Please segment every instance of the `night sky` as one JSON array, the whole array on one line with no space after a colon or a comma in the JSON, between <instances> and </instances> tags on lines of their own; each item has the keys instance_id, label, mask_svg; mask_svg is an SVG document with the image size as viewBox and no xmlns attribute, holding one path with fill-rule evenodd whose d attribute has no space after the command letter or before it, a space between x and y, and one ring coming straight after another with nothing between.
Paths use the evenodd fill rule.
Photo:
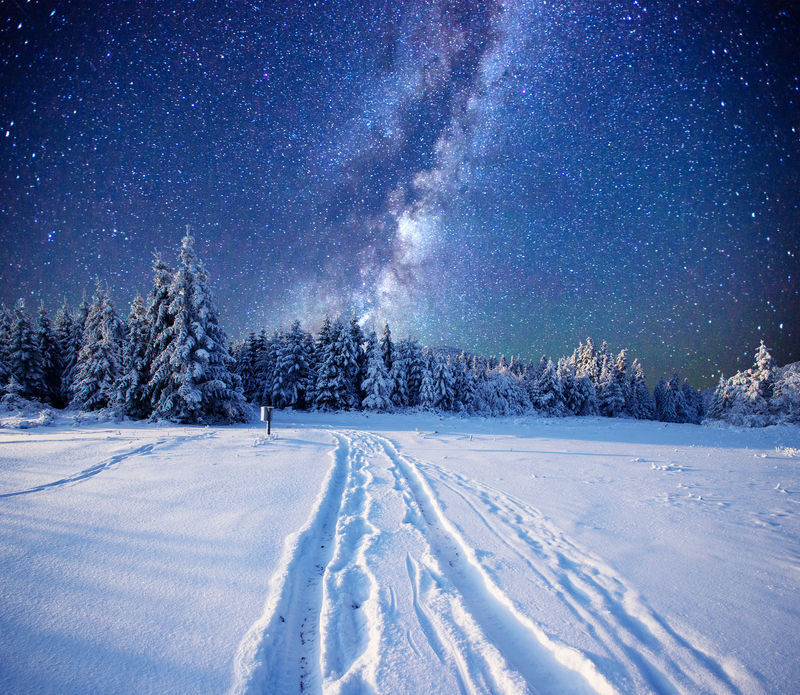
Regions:
<instances>
[{"instance_id":1,"label":"night sky","mask_svg":"<svg viewBox=\"0 0 800 695\"><path fill-rule=\"evenodd\" d=\"M413 335L423 343L532 358L567 354L589 335L641 358L651 381L676 369L702 388L752 363L752 352L762 338L780 363L800 360L800 4L793 2L544 2L323 1L109 2L4 0L0 6L0 299L10 305L22 296L33 310L42 298L53 314L64 297L74 306L98 278L108 282L123 316L135 292L149 292L154 249L173 262L188 224L211 276L225 328L233 339L252 329L285 327L296 317L315 331L324 314L357 311L369 327L389 321L395 336Z\"/></svg>"}]
</instances>

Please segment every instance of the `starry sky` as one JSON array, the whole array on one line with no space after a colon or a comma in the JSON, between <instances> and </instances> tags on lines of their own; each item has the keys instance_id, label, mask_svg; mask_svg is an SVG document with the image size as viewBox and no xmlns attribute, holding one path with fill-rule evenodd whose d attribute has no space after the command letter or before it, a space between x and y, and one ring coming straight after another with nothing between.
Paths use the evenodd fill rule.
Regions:
<instances>
[{"instance_id":1,"label":"starry sky","mask_svg":"<svg viewBox=\"0 0 800 695\"><path fill-rule=\"evenodd\" d=\"M212 2L4 0L0 13L0 299L57 308L64 297L74 306L98 279L108 282L122 314L135 293L150 290L154 249L172 263L189 224L217 295L223 325L233 339L250 329L286 327L296 317L315 330L325 313L357 312L367 327L389 321L395 336L413 335L426 344L531 358L568 354L587 335L642 358L650 382L677 369L703 388L749 364L761 338L781 364L800 359L800 6L796 2L512 0L506 2L230 0Z\"/></svg>"}]
</instances>

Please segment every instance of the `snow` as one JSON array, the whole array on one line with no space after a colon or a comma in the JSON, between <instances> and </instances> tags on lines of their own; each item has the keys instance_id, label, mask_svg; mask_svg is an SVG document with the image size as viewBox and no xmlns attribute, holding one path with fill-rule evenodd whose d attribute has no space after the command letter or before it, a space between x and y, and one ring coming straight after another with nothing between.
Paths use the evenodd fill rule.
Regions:
<instances>
[{"instance_id":1,"label":"snow","mask_svg":"<svg viewBox=\"0 0 800 695\"><path fill-rule=\"evenodd\" d=\"M780 425L756 430L599 418L457 418L427 414L302 413L275 411L270 438L262 423L227 427L199 427L94 421L57 414L53 426L0 431L0 692L212 693L379 692L427 693L791 692L800 680L798 592L800 561L800 428Z\"/></svg>"}]
</instances>

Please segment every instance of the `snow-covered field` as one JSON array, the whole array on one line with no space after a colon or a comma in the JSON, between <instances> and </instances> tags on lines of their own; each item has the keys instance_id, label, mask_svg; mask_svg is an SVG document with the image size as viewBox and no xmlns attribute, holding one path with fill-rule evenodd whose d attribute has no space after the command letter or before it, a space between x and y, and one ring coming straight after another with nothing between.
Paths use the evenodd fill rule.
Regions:
<instances>
[{"instance_id":1,"label":"snow-covered field","mask_svg":"<svg viewBox=\"0 0 800 695\"><path fill-rule=\"evenodd\" d=\"M596 418L487 420L395 415L277 413L273 440L257 425L214 428L115 423L80 424L60 415L53 427L0 431L0 693L335 693L796 692L800 677L800 429L789 427L743 430Z\"/></svg>"}]
</instances>

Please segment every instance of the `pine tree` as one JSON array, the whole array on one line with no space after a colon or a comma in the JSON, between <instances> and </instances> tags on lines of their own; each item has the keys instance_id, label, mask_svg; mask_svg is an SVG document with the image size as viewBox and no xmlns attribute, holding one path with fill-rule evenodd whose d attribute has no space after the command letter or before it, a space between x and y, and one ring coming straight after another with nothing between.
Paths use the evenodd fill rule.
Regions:
<instances>
[{"instance_id":1,"label":"pine tree","mask_svg":"<svg viewBox=\"0 0 800 695\"><path fill-rule=\"evenodd\" d=\"M436 407L437 396L434 378L434 373L433 356L427 348L423 355L423 360L422 375L419 394L419 404L423 409L432 410Z\"/></svg>"},{"instance_id":2,"label":"pine tree","mask_svg":"<svg viewBox=\"0 0 800 695\"><path fill-rule=\"evenodd\" d=\"M78 358L84 343L84 333L90 306L85 292L72 320L72 333L68 344L62 345L65 363L62 379L62 398L68 403L72 403L74 396L74 385L79 368Z\"/></svg>"},{"instance_id":3,"label":"pine tree","mask_svg":"<svg viewBox=\"0 0 800 695\"><path fill-rule=\"evenodd\" d=\"M67 406L69 402L69 389L67 385L68 374L73 370L77 355L72 338L74 330L74 322L65 299L57 314L53 324L53 331L55 340L58 346L58 350L61 360L58 389L58 395L56 401L57 407L62 408Z\"/></svg>"},{"instance_id":4,"label":"pine tree","mask_svg":"<svg viewBox=\"0 0 800 695\"><path fill-rule=\"evenodd\" d=\"M170 290L172 283L172 271L163 261L159 254L155 254L152 267L154 272L153 285L146 301L146 317L149 333L144 361L144 365L147 375L147 382L144 389L146 396L150 403L149 409L151 413L158 405L170 379L170 367L168 357L172 335L172 327L173 317L170 313L169 308L172 301Z\"/></svg>"},{"instance_id":5,"label":"pine tree","mask_svg":"<svg viewBox=\"0 0 800 695\"><path fill-rule=\"evenodd\" d=\"M632 368L632 373L630 377L630 391L632 395L632 404L631 415L638 419L653 419L655 416L655 405L646 383L644 372L641 364L638 359L635 359Z\"/></svg>"},{"instance_id":6,"label":"pine tree","mask_svg":"<svg viewBox=\"0 0 800 695\"><path fill-rule=\"evenodd\" d=\"M313 376L312 371L312 359L310 338L301 328L297 319L292 325L289 332L284 336L277 356L276 377L273 386L273 401L279 408L288 406L305 409L308 403L307 397Z\"/></svg>"},{"instance_id":7,"label":"pine tree","mask_svg":"<svg viewBox=\"0 0 800 695\"><path fill-rule=\"evenodd\" d=\"M340 375L340 366L337 360L336 350L343 327L339 318L332 325L326 317L322 330L318 338L315 351L317 355L317 370L314 393L313 407L318 410L336 410L345 407L345 401L341 386L343 380Z\"/></svg>"},{"instance_id":8,"label":"pine tree","mask_svg":"<svg viewBox=\"0 0 800 695\"><path fill-rule=\"evenodd\" d=\"M245 399L250 402L255 402L257 389L256 370L256 362L258 351L258 338L255 331L251 330L245 339L232 345L230 353L234 360L234 371L240 378ZM260 389L257 394L260 396Z\"/></svg>"},{"instance_id":9,"label":"pine tree","mask_svg":"<svg viewBox=\"0 0 800 695\"><path fill-rule=\"evenodd\" d=\"M12 327L13 321L11 313L6 305L2 304L0 307L0 393L6 392L6 387L12 377L10 363Z\"/></svg>"},{"instance_id":10,"label":"pine tree","mask_svg":"<svg viewBox=\"0 0 800 695\"><path fill-rule=\"evenodd\" d=\"M537 369L537 376L530 393L530 397L533 407L543 414L557 416L563 415L565 410L563 393L556 369L552 362L549 358L541 372Z\"/></svg>"},{"instance_id":11,"label":"pine tree","mask_svg":"<svg viewBox=\"0 0 800 695\"><path fill-rule=\"evenodd\" d=\"M600 413L607 417L616 417L623 411L625 404L625 400L624 395L620 386L620 379L615 365L610 358L606 355L603 364L599 385L599 405Z\"/></svg>"},{"instance_id":12,"label":"pine tree","mask_svg":"<svg viewBox=\"0 0 800 695\"><path fill-rule=\"evenodd\" d=\"M124 331L110 298L108 290L98 283L85 323L82 346L77 359L71 406L80 410L97 410L110 406L116 401L117 381L121 373L121 356Z\"/></svg>"},{"instance_id":13,"label":"pine tree","mask_svg":"<svg viewBox=\"0 0 800 695\"><path fill-rule=\"evenodd\" d=\"M726 401L727 382L721 373L720 379L710 402L707 413L708 418L718 420L722 419L724 416Z\"/></svg>"},{"instance_id":14,"label":"pine tree","mask_svg":"<svg viewBox=\"0 0 800 695\"><path fill-rule=\"evenodd\" d=\"M654 393L656 419L663 422L678 422L678 416L674 393L670 385L665 379L661 378L656 387Z\"/></svg>"},{"instance_id":15,"label":"pine tree","mask_svg":"<svg viewBox=\"0 0 800 695\"><path fill-rule=\"evenodd\" d=\"M575 379L576 401L576 415L585 416L595 416L599 414L599 407L596 390L591 378L588 374L584 374Z\"/></svg>"},{"instance_id":16,"label":"pine tree","mask_svg":"<svg viewBox=\"0 0 800 695\"><path fill-rule=\"evenodd\" d=\"M274 387L277 377L277 369L278 357L282 343L281 334L275 330L270 337L266 337L266 331L262 330L259 335L257 353L255 365L255 376L257 383L256 392L258 396L257 400L264 405L273 405L273 395Z\"/></svg>"},{"instance_id":17,"label":"pine tree","mask_svg":"<svg viewBox=\"0 0 800 695\"><path fill-rule=\"evenodd\" d=\"M672 395L675 405L676 418L673 422L682 423L686 423L690 421L690 412L689 405L686 400L682 391L680 379L677 373L674 373L668 384L668 388Z\"/></svg>"},{"instance_id":18,"label":"pine tree","mask_svg":"<svg viewBox=\"0 0 800 695\"><path fill-rule=\"evenodd\" d=\"M395 345L394 357L389 375L391 387L391 395L392 403L396 406L402 408L408 407L411 402L408 381L409 365L408 346L406 340L402 339Z\"/></svg>"},{"instance_id":19,"label":"pine tree","mask_svg":"<svg viewBox=\"0 0 800 695\"><path fill-rule=\"evenodd\" d=\"M454 378L450 359L440 355L435 355L433 362L433 371L435 395L434 406L439 409L446 411L450 411L454 409L455 401Z\"/></svg>"},{"instance_id":20,"label":"pine tree","mask_svg":"<svg viewBox=\"0 0 800 695\"><path fill-rule=\"evenodd\" d=\"M46 392L45 377L42 356L28 315L23 300L21 299L15 304L8 365L9 371L19 386L20 396L27 399L42 400Z\"/></svg>"},{"instance_id":21,"label":"pine tree","mask_svg":"<svg viewBox=\"0 0 800 695\"><path fill-rule=\"evenodd\" d=\"M43 389L41 395L43 400L57 407L63 407L60 396L61 376L63 369L60 347L43 303L41 301L38 313L34 336L42 360L43 376Z\"/></svg>"},{"instance_id":22,"label":"pine tree","mask_svg":"<svg viewBox=\"0 0 800 695\"><path fill-rule=\"evenodd\" d=\"M171 319L170 325L157 338L157 343L165 347L153 362L153 374L166 376L165 384L153 412L154 416L183 423L244 421L244 401L239 378L230 371L233 360L227 350L225 334L218 322L218 314L208 286L208 276L194 249L194 238L187 232L182 241L179 269L175 272L169 291L170 303L167 311Z\"/></svg>"},{"instance_id":23,"label":"pine tree","mask_svg":"<svg viewBox=\"0 0 800 695\"><path fill-rule=\"evenodd\" d=\"M380 411L390 411L392 406L391 397L391 384L386 365L383 345L379 345L374 338L367 344L367 374L362 385L366 395L362 402L363 407L369 410Z\"/></svg>"},{"instance_id":24,"label":"pine tree","mask_svg":"<svg viewBox=\"0 0 800 695\"><path fill-rule=\"evenodd\" d=\"M395 358L395 354L396 350L391 338L391 332L388 323L385 323L382 336L380 340L380 350L386 367L387 373L391 372L393 362Z\"/></svg>"},{"instance_id":25,"label":"pine tree","mask_svg":"<svg viewBox=\"0 0 800 695\"><path fill-rule=\"evenodd\" d=\"M146 359L150 329L144 301L138 293L132 302L127 322L126 336L122 352L122 374L117 386L116 404L121 414L136 419L145 419L151 414L151 406L146 387L149 375Z\"/></svg>"},{"instance_id":26,"label":"pine tree","mask_svg":"<svg viewBox=\"0 0 800 695\"><path fill-rule=\"evenodd\" d=\"M576 385L575 368L571 361L567 358L563 357L559 359L557 367L557 374L561 387L565 410L569 413L574 414L578 414L580 410L580 403L578 399L578 393Z\"/></svg>"}]
</instances>

